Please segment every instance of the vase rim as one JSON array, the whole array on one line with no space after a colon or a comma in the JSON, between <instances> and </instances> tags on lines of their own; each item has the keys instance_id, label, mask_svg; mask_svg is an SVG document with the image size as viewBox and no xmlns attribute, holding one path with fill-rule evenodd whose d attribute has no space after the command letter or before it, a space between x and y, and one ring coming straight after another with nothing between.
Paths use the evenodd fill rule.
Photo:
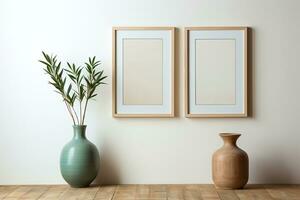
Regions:
<instances>
[{"instance_id":1,"label":"vase rim","mask_svg":"<svg viewBox=\"0 0 300 200\"><path fill-rule=\"evenodd\" d=\"M88 125L73 125L73 127L86 127Z\"/></svg>"},{"instance_id":2,"label":"vase rim","mask_svg":"<svg viewBox=\"0 0 300 200\"><path fill-rule=\"evenodd\" d=\"M241 134L239 133L234 133L222 132L224 133L220 133L218 134L222 137L226 137L237 136L241 136Z\"/></svg>"}]
</instances>

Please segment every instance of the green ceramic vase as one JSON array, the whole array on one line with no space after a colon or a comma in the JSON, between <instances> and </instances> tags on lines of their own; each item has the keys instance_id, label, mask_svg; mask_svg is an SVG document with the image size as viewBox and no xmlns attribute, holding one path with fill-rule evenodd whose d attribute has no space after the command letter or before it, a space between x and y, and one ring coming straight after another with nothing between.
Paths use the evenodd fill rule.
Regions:
<instances>
[{"instance_id":1,"label":"green ceramic vase","mask_svg":"<svg viewBox=\"0 0 300 200\"><path fill-rule=\"evenodd\" d=\"M97 149L95 145L88 140L85 135L86 129L86 125L73 125L74 135L71 141L65 145L61 153L60 160L60 167L61 173L66 182L72 187L88 187L96 177L98 173L100 161L99 154Z\"/></svg>"}]
</instances>

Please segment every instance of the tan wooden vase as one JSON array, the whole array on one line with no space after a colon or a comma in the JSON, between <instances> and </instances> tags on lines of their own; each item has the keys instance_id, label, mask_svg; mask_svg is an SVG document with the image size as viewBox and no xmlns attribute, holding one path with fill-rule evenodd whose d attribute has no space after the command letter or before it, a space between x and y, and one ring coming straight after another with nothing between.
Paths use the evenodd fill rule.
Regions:
<instances>
[{"instance_id":1,"label":"tan wooden vase","mask_svg":"<svg viewBox=\"0 0 300 200\"><path fill-rule=\"evenodd\" d=\"M227 133L220 133L220 135L224 141L224 145L213 154L212 161L212 175L214 183L216 188L225 189L238 189L243 188L246 184L248 180L249 168L249 162L247 153L241 149L235 144L237 140L241 134Z\"/></svg>"}]
</instances>

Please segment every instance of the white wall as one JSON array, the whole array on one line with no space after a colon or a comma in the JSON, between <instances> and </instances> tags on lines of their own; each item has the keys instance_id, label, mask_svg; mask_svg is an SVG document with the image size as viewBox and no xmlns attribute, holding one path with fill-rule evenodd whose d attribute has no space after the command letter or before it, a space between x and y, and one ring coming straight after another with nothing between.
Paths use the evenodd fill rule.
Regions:
<instances>
[{"instance_id":1,"label":"white wall","mask_svg":"<svg viewBox=\"0 0 300 200\"><path fill-rule=\"evenodd\" d=\"M179 117L171 119L114 119L111 114L111 84L105 86L98 91L102 94L89 106L87 119L89 139L97 145L101 152L101 177L96 181L104 183L211 183L211 155L222 143L217 133L225 131L240 132L244 134L239 141L239 145L248 152L250 159L250 183L300 183L300 136L299 132L300 108L300 69L299 64L300 42L300 1L294 0L176 0L149 0L145 1L137 0L97 0L49 0L45 1L37 0L0 0L0 96L0 184L45 184L64 183L59 171L59 155L63 145L72 137L71 122L61 100L47 83L47 78L37 60L41 58L41 50L57 54L61 60L82 63L89 56L97 55L103 61L103 65L111 83L111 26L175 26L179 29L177 37L177 106ZM252 94L253 116L245 119L188 119L184 118L183 95L183 26L215 26L228 26L249 26L253 28L252 38L253 42Z\"/></svg>"}]
</instances>

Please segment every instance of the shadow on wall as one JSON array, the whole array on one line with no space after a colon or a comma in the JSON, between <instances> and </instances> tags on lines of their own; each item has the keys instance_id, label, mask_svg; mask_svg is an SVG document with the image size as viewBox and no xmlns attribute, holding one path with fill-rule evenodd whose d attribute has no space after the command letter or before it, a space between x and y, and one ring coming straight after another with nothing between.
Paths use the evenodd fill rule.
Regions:
<instances>
[{"instance_id":1,"label":"shadow on wall","mask_svg":"<svg viewBox=\"0 0 300 200\"><path fill-rule=\"evenodd\" d=\"M117 164L113 158L115 157L110 149L111 148L113 148L111 146L104 142L102 146L99 150L100 154L100 167L98 175L94 181L93 184L98 184L96 185L103 184L115 184L120 183L120 179L118 169L116 168Z\"/></svg>"},{"instance_id":2,"label":"shadow on wall","mask_svg":"<svg viewBox=\"0 0 300 200\"><path fill-rule=\"evenodd\" d=\"M180 52L180 48L181 50L182 48L180 41L180 37L182 37L179 33L179 29L177 28L175 28L175 41L174 45L175 53L174 51L175 56L174 61L174 98L174 109L175 117L180 117L179 111L180 105L179 99L180 99L179 89L177 88L180 88L180 75L181 77L179 66L180 68L180 54L184 52Z\"/></svg>"},{"instance_id":3,"label":"shadow on wall","mask_svg":"<svg viewBox=\"0 0 300 200\"><path fill-rule=\"evenodd\" d=\"M292 183L294 182L293 177L293 175L289 169L288 165L290 165L288 161L284 159L284 156L275 156L277 157L272 156L272 155L277 153L271 153L273 154L262 158L254 160L256 164L253 168L255 169L251 170L255 173L256 178L259 183L268 184L285 184ZM250 164L251 166L251 162L250 160Z\"/></svg>"},{"instance_id":4,"label":"shadow on wall","mask_svg":"<svg viewBox=\"0 0 300 200\"><path fill-rule=\"evenodd\" d=\"M255 104L254 99L255 83L254 79L255 67L254 65L255 61L254 53L255 47L255 32L254 28L249 28L248 31L248 54L247 73L248 77L247 78L248 84L247 82L248 89L247 87L248 93L248 116L254 118L254 112Z\"/></svg>"}]
</instances>

